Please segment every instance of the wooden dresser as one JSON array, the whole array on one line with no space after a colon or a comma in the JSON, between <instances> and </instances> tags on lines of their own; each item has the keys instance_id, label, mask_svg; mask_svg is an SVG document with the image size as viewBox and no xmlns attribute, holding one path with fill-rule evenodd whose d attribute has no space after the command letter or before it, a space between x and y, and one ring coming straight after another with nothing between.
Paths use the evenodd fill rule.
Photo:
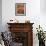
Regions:
<instances>
[{"instance_id":1,"label":"wooden dresser","mask_svg":"<svg viewBox=\"0 0 46 46\"><path fill-rule=\"evenodd\" d=\"M31 29L33 29L32 25L34 24L32 23L6 23L10 26L8 27L10 32L12 33L12 37L13 41L20 43L24 43L23 44L22 46L33 46L33 30Z\"/></svg>"}]
</instances>

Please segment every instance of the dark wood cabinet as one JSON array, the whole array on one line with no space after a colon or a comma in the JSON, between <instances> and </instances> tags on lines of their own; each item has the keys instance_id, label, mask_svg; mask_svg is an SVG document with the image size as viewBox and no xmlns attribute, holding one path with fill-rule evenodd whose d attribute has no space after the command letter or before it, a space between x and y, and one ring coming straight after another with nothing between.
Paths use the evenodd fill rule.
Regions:
<instances>
[{"instance_id":1,"label":"dark wood cabinet","mask_svg":"<svg viewBox=\"0 0 46 46\"><path fill-rule=\"evenodd\" d=\"M33 46L33 30L31 29L33 29L32 25L34 24L32 23L6 23L10 26L9 27L8 26L9 30L12 34L13 41L20 43L24 43L23 44L22 46Z\"/></svg>"}]
</instances>

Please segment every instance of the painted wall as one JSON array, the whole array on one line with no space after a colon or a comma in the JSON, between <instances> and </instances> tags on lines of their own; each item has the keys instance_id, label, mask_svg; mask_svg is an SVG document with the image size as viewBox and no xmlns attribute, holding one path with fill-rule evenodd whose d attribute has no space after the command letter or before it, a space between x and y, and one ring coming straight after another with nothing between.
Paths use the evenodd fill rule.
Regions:
<instances>
[{"instance_id":1,"label":"painted wall","mask_svg":"<svg viewBox=\"0 0 46 46\"><path fill-rule=\"evenodd\" d=\"M26 20L31 20L29 21L35 23L39 23L39 21L40 17L39 19L40 9L40 0L34 0L36 1L32 0L18 0L20 1L16 0L2 0L2 21L4 27L5 25L4 30L5 29L4 31L8 29L5 28L7 26L5 26L7 22L11 19L16 19L20 21L18 22L24 22ZM15 16L15 3L20 3L18 2L22 2L26 3L26 16Z\"/></svg>"},{"instance_id":2,"label":"painted wall","mask_svg":"<svg viewBox=\"0 0 46 46\"><path fill-rule=\"evenodd\" d=\"M41 7L42 9L42 6L40 6L40 0L2 0L2 23L3 29L1 30L6 31L8 30L8 27L7 22L12 19L16 20L14 19L16 19L20 22L25 22L25 20L30 20L31 23L34 23L33 28L33 44L34 46L38 46L38 40L36 36L36 26L37 28L40 23L41 25L44 29L45 30L46 30L45 26L46 28L46 21L45 23L46 17L46 15L40 11L42 11ZM26 16L16 16L15 13L15 3L21 3L19 2L26 3ZM43 4L42 2L41 5Z\"/></svg>"},{"instance_id":3,"label":"painted wall","mask_svg":"<svg viewBox=\"0 0 46 46\"><path fill-rule=\"evenodd\" d=\"M46 0L40 0L40 6L41 12L46 13Z\"/></svg>"},{"instance_id":4,"label":"painted wall","mask_svg":"<svg viewBox=\"0 0 46 46\"><path fill-rule=\"evenodd\" d=\"M40 0L40 23L43 28L44 31L46 31L46 20L45 22L46 18L46 0Z\"/></svg>"},{"instance_id":5,"label":"painted wall","mask_svg":"<svg viewBox=\"0 0 46 46\"><path fill-rule=\"evenodd\" d=\"M2 31L2 0L0 0L0 31Z\"/></svg>"}]
</instances>

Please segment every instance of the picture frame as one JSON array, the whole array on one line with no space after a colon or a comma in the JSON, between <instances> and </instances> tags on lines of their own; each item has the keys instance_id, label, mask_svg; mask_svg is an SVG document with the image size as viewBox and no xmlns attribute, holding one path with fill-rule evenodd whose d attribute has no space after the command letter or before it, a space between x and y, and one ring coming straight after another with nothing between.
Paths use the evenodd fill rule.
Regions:
<instances>
[{"instance_id":1,"label":"picture frame","mask_svg":"<svg viewBox=\"0 0 46 46\"><path fill-rule=\"evenodd\" d=\"M26 16L26 3L16 3L15 6L15 15L18 16Z\"/></svg>"}]
</instances>

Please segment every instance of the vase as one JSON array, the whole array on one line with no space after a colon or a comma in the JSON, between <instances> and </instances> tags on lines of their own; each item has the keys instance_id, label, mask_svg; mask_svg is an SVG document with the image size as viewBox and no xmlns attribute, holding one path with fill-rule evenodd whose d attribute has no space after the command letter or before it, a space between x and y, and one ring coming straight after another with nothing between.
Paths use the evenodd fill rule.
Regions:
<instances>
[{"instance_id":1,"label":"vase","mask_svg":"<svg viewBox=\"0 0 46 46\"><path fill-rule=\"evenodd\" d=\"M39 40L39 46L45 46L45 41L41 40Z\"/></svg>"}]
</instances>

